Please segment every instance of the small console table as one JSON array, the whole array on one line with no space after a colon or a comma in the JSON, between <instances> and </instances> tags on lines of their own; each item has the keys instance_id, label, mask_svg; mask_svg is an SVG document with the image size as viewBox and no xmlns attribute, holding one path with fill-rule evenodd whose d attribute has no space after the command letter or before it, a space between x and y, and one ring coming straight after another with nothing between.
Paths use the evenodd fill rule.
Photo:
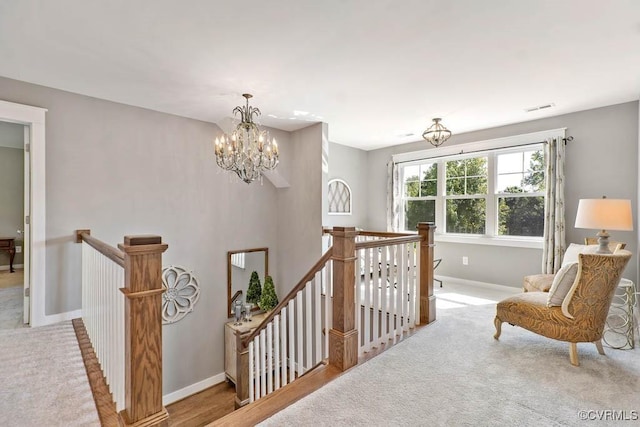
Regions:
<instances>
[{"instance_id":1,"label":"small console table","mask_svg":"<svg viewBox=\"0 0 640 427\"><path fill-rule=\"evenodd\" d=\"M243 321L241 325L234 325L234 321L232 321L225 323L225 373L226 379L236 384L236 374L237 370L236 363L236 331L243 333L249 333L259 326L262 321L266 318L267 314L265 312L257 315L253 315L251 322Z\"/></svg>"},{"instance_id":2,"label":"small console table","mask_svg":"<svg viewBox=\"0 0 640 427\"><path fill-rule=\"evenodd\" d=\"M12 273L15 271L13 267L13 263L16 251L15 250L15 238L6 238L0 237L0 249L9 253L10 261L10 272Z\"/></svg>"},{"instance_id":3,"label":"small console table","mask_svg":"<svg viewBox=\"0 0 640 427\"><path fill-rule=\"evenodd\" d=\"M607 318L603 334L603 340L606 345L612 348L619 349L633 349L635 346L635 335L634 330L636 326L635 322L634 311L636 292L636 288L634 282L624 278L619 281L618 288L614 295Z\"/></svg>"}]
</instances>

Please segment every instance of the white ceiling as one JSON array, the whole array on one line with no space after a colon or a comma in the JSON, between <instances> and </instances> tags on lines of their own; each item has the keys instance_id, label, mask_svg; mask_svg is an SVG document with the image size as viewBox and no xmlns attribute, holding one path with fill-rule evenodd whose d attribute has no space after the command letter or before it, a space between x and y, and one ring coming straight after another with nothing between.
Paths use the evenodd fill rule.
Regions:
<instances>
[{"instance_id":1,"label":"white ceiling","mask_svg":"<svg viewBox=\"0 0 640 427\"><path fill-rule=\"evenodd\" d=\"M242 92L253 93L252 104L263 111L260 123L285 130L299 129L317 121L328 122L330 141L366 149L419 140L433 117L442 117L444 126L459 133L640 99L640 0L355 0L246 0L240 1L176 0L1 0L0 5L0 75L78 93L216 123L231 115L232 108L243 103ZM556 107L527 114L523 109L553 102Z\"/></svg>"}]
</instances>

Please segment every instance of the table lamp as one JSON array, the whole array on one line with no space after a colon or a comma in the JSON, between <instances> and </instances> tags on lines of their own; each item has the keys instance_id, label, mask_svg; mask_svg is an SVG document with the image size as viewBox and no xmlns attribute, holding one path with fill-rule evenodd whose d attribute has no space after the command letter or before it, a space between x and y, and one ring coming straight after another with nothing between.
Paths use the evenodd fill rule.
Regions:
<instances>
[{"instance_id":1,"label":"table lamp","mask_svg":"<svg viewBox=\"0 0 640 427\"><path fill-rule=\"evenodd\" d=\"M606 230L621 230L628 231L633 230L633 225L631 205L631 201L623 199L608 199L604 197L601 199L580 199L579 201L575 224L575 228L595 229L602 230L597 234L599 247L596 253L601 253L610 254L611 252L608 246L609 240L609 235Z\"/></svg>"}]
</instances>

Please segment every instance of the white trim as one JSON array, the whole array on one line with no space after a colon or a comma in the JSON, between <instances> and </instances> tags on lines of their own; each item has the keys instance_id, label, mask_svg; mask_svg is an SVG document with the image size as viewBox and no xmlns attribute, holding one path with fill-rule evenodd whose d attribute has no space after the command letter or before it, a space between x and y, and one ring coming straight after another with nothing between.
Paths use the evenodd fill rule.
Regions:
<instances>
[{"instance_id":1,"label":"white trim","mask_svg":"<svg viewBox=\"0 0 640 427\"><path fill-rule=\"evenodd\" d=\"M41 323L36 326L44 326L66 321L69 321L78 318L82 318L82 309L61 313L50 315L45 315L43 319L40 319Z\"/></svg>"},{"instance_id":2,"label":"white trim","mask_svg":"<svg viewBox=\"0 0 640 427\"><path fill-rule=\"evenodd\" d=\"M447 276L436 275L434 276L444 282L448 282L452 284L458 284L479 287L487 289L503 291L512 292L515 294L522 293L522 287L516 287L496 284L471 280L458 278Z\"/></svg>"},{"instance_id":3,"label":"white trim","mask_svg":"<svg viewBox=\"0 0 640 427\"><path fill-rule=\"evenodd\" d=\"M537 238L513 237L515 238L505 237L494 237L479 235L442 234L435 234L434 237L435 242L471 244L511 247L542 249L543 245L543 241L541 237Z\"/></svg>"},{"instance_id":4,"label":"white trim","mask_svg":"<svg viewBox=\"0 0 640 427\"><path fill-rule=\"evenodd\" d=\"M5 265L0 265L0 271L9 270L10 268L9 264ZM13 267L15 269L19 269L24 268L24 265L22 264L14 264Z\"/></svg>"},{"instance_id":5,"label":"white trim","mask_svg":"<svg viewBox=\"0 0 640 427\"><path fill-rule=\"evenodd\" d=\"M46 245L46 192L45 179L46 169L45 157L46 153L45 146L45 117L46 109L3 101L0 100L0 120L26 125L30 128L31 186L30 246L31 252L31 282L30 311L31 317L30 322L31 326L40 326L53 323L50 319L54 316L46 316L45 309ZM66 312L56 316L64 316Z\"/></svg>"},{"instance_id":6,"label":"white trim","mask_svg":"<svg viewBox=\"0 0 640 427\"><path fill-rule=\"evenodd\" d=\"M170 393L163 396L163 405L168 405L175 402L183 399L194 394L225 381L225 376L224 372L215 375L206 379Z\"/></svg>"},{"instance_id":7,"label":"white trim","mask_svg":"<svg viewBox=\"0 0 640 427\"><path fill-rule=\"evenodd\" d=\"M567 128L554 129L493 139L454 145L443 146L435 148L392 155L392 159L394 163L401 163L424 160L437 157L463 154L466 152L472 151L489 150L512 147L521 144L527 144L532 142L532 140L543 141L549 138L558 137L565 138L565 133Z\"/></svg>"}]
</instances>

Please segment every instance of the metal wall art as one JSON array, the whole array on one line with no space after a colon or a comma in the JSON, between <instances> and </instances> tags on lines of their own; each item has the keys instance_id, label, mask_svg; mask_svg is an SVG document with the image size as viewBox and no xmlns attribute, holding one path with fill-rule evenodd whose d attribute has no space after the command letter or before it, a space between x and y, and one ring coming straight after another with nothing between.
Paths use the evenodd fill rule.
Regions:
<instances>
[{"instance_id":1,"label":"metal wall art","mask_svg":"<svg viewBox=\"0 0 640 427\"><path fill-rule=\"evenodd\" d=\"M192 311L200 296L200 288L197 279L193 276L192 272L188 272L185 268L178 266L163 267L162 278L162 282L165 289L162 298L162 312L163 324L175 323Z\"/></svg>"}]
</instances>

